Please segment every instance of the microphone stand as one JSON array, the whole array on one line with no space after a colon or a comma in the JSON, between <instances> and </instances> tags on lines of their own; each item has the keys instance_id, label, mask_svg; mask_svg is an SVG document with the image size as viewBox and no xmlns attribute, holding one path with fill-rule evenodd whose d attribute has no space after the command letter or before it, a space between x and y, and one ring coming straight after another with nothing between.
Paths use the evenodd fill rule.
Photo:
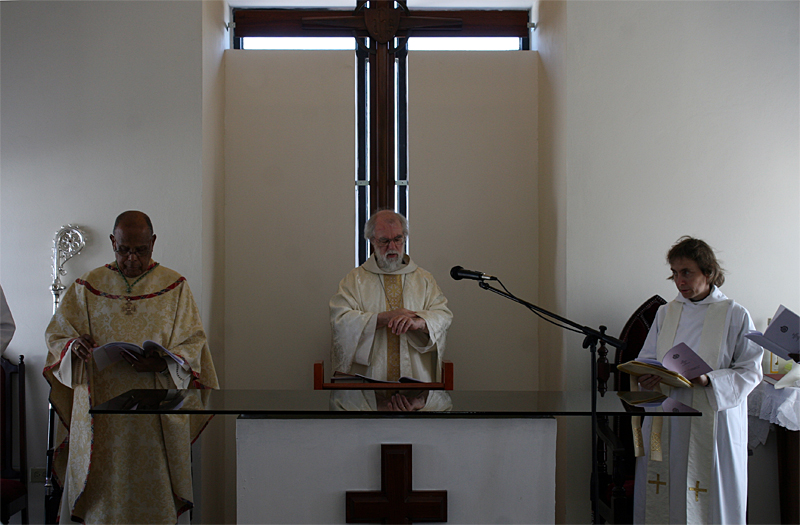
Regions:
<instances>
[{"instance_id":1,"label":"microphone stand","mask_svg":"<svg viewBox=\"0 0 800 525\"><path fill-rule=\"evenodd\" d=\"M581 325L514 296L504 291L492 287L485 281L480 281L479 285L482 289L491 291L524 306L533 311L569 326L584 334L583 348L589 348L591 360L591 414L592 436L592 465L590 491L592 519L592 523L598 523L599 476L597 470L597 441L598 431L597 408L597 376L596 347L599 340L615 348L624 348L624 342L605 334L606 327L601 325L599 331L589 327Z\"/></svg>"}]
</instances>

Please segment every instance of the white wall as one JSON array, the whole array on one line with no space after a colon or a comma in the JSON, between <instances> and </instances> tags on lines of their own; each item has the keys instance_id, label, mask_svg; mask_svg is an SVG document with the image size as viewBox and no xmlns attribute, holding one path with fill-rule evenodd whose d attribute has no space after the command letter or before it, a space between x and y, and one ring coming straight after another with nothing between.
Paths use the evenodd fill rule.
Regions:
<instances>
[{"instance_id":1,"label":"white wall","mask_svg":"<svg viewBox=\"0 0 800 525\"><path fill-rule=\"evenodd\" d=\"M680 235L690 234L707 240L716 250L729 274L723 291L749 309L760 329L781 302L796 311L800 305L800 183L798 168L798 2L590 2L543 2L540 7L539 45L545 78L554 80L539 103L556 107L550 140L558 145L554 185L563 185L565 213L559 227L563 232L566 315L588 325L607 324L611 333L618 333L629 315L644 299L657 292L669 300L676 294L663 256ZM566 447L579 452L569 455L568 470L579 479L588 479L588 436L584 422L570 421ZM588 361L577 337L565 337L565 369L572 389L588 385ZM588 502L583 485L567 491L566 520L579 522L588 520Z\"/></svg>"},{"instance_id":2,"label":"white wall","mask_svg":"<svg viewBox=\"0 0 800 525\"><path fill-rule=\"evenodd\" d=\"M224 304L225 288L223 284L225 248L224 235L224 106L225 94L224 53L229 45L229 33L224 24L231 17L227 2L219 0L205 0L202 4L203 27L202 74L203 78L202 129L202 197L203 220L202 227L202 284L204 293L198 300L218 376L225 388ZM235 508L224 504L234 496L233 488L224 483L226 472L230 467L221 451L234 444L233 418L220 418L208 426L199 442L202 450L199 454L193 449L195 481L198 471L202 472L200 487L195 484L196 518L205 523L222 523L235 521Z\"/></svg>"},{"instance_id":3,"label":"white wall","mask_svg":"<svg viewBox=\"0 0 800 525\"><path fill-rule=\"evenodd\" d=\"M51 260L54 232L65 223L83 225L90 238L83 254L67 263L67 284L88 270L113 260L108 239L116 214L127 209L140 209L150 214L158 237L153 258L185 274L199 303L204 301L202 245L202 75L202 6L200 2L36 2L0 2L1 31L0 110L0 279L17 324L17 332L5 356L25 355L28 366L28 403L29 467L45 467L47 386L41 374L46 353L43 333L52 313ZM42 521L43 485L31 485L32 522Z\"/></svg>"}]
</instances>

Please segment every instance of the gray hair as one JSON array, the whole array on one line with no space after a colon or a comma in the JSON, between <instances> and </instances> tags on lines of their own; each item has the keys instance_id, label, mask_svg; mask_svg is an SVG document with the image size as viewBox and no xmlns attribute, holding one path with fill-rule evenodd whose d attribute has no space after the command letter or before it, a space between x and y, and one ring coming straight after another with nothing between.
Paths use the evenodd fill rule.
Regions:
<instances>
[{"instance_id":1,"label":"gray hair","mask_svg":"<svg viewBox=\"0 0 800 525\"><path fill-rule=\"evenodd\" d=\"M376 222L379 216L390 214L392 217L387 217L386 221L400 223L404 237L408 237L409 229L407 219L402 215L391 210L383 209L384 210L379 210L373 214L365 224L364 231L364 238L369 241L373 240Z\"/></svg>"}]
</instances>

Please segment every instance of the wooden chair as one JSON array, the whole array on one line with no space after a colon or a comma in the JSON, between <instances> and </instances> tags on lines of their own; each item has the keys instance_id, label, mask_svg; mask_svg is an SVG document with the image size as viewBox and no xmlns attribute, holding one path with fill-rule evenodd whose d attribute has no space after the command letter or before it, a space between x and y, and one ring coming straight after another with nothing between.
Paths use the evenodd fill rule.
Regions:
<instances>
[{"instance_id":1,"label":"wooden chair","mask_svg":"<svg viewBox=\"0 0 800 525\"><path fill-rule=\"evenodd\" d=\"M15 365L4 357L0 358L2 363L2 372L0 376L0 431L2 438L0 445L0 468L1 472L0 487L0 522L7 523L12 515L21 512L22 523L29 524L28 509L26 429L25 384L25 371L24 356L19 356L19 364ZM18 414L19 431L17 440L13 439L14 432L13 427L14 398L16 398ZM14 446L16 442L19 454L19 469L13 468ZM16 389L13 385L12 375L18 375Z\"/></svg>"},{"instance_id":2,"label":"wooden chair","mask_svg":"<svg viewBox=\"0 0 800 525\"><path fill-rule=\"evenodd\" d=\"M599 497L598 512L603 520L609 523L632 523L633 515L633 488L635 469L635 461L630 417L616 417L598 417L598 468L601 489ZM606 394L608 377L613 377L613 391L630 391L629 375L618 370L617 365L635 359L640 352L658 310L666 301L658 295L654 295L640 306L629 319L623 329L619 338L627 344L623 349L617 349L613 365L608 362L603 348L599 349L598 366L598 389L602 396Z\"/></svg>"}]
</instances>

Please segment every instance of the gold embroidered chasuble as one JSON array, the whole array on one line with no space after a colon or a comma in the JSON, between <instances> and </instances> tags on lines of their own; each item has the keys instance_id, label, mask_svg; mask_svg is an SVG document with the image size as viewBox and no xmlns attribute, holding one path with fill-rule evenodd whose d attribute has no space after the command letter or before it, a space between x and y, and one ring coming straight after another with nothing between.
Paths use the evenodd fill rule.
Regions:
<instances>
[{"instance_id":1,"label":"gold embroidered chasuble","mask_svg":"<svg viewBox=\"0 0 800 525\"><path fill-rule=\"evenodd\" d=\"M198 310L186 280L173 270L158 266L134 285L130 293L115 266L107 265L81 276L66 292L46 331L49 352L43 374L51 386L51 401L62 423L55 465L57 479L61 485L67 484L62 509L69 509L71 515L87 523L175 523L178 515L193 506L190 446L208 422L209 416L190 415L89 415L89 409L131 389L176 388L176 380L191 388L218 388L218 382ZM169 374L138 373L125 361L120 361L99 372L93 360L85 364L71 353L70 344L82 334L90 334L98 345L120 340L140 344L149 338L187 361L185 369L170 363Z\"/></svg>"}]
</instances>

